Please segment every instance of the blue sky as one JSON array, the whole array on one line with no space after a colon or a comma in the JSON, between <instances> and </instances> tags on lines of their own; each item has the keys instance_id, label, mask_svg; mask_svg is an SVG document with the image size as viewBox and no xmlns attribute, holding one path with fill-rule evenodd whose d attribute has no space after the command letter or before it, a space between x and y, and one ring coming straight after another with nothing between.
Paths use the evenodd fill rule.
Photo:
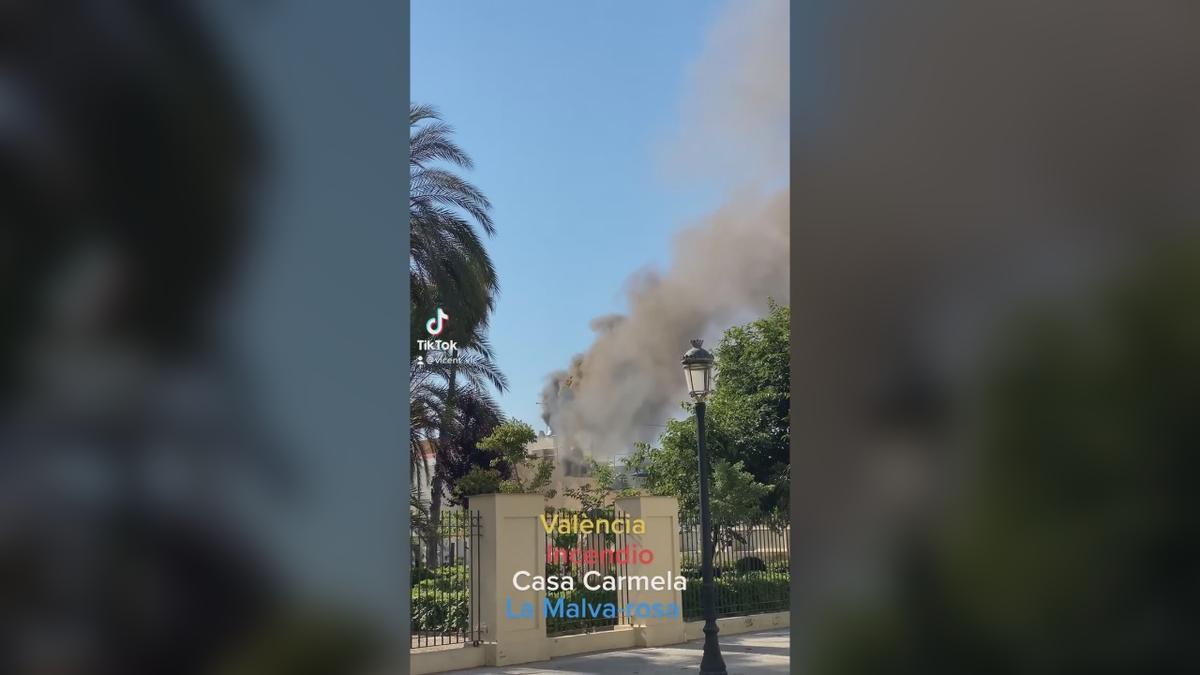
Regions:
<instances>
[{"instance_id":1,"label":"blue sky","mask_svg":"<svg viewBox=\"0 0 1200 675\"><path fill-rule=\"evenodd\" d=\"M708 27L722 7L711 0L668 0L616 2L545 0L412 0L411 100L434 105L456 130L456 138L477 164L467 175L493 201L497 233L488 246L499 273L501 290L490 333L501 367L510 379L510 390L499 397L504 413L543 429L537 400L546 376L592 344L591 318L625 310L623 290L629 276L643 267L666 265L673 232L716 207L720 196L714 190L686 189L663 180L661 150L677 124L688 65L700 54Z\"/></svg>"}]
</instances>

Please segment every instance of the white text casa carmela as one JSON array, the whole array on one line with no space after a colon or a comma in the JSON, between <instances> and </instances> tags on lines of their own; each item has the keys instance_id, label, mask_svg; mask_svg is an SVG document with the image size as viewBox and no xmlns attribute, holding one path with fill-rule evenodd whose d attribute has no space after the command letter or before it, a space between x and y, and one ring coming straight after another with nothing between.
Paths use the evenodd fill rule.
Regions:
<instances>
[{"instance_id":1,"label":"white text casa carmela","mask_svg":"<svg viewBox=\"0 0 1200 675\"><path fill-rule=\"evenodd\" d=\"M591 590L686 590L687 581L685 577L675 574L669 569L665 575L648 576L644 575L634 575L622 576L606 575L596 570L591 570L582 575L581 579L584 588ZM530 590L541 591L567 591L576 589L575 577L568 575L552 575L548 576L534 575L527 571L518 571L513 576L512 582L514 589L522 591Z\"/></svg>"}]
</instances>

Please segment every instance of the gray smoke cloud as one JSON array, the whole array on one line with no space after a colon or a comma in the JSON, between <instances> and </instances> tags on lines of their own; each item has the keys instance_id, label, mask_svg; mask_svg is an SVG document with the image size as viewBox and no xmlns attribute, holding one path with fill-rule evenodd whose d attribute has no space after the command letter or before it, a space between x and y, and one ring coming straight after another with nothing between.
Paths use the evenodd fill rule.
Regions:
<instances>
[{"instance_id":1,"label":"gray smoke cloud","mask_svg":"<svg viewBox=\"0 0 1200 675\"><path fill-rule=\"evenodd\" d=\"M626 286L630 310L626 315L597 317L591 324L597 334L594 343L562 370L551 374L542 393L543 418L565 448L576 448L599 458L628 451L634 442L653 439L666 419L687 396L679 360L692 338L707 338L710 348L724 328L766 311L768 297L787 303L789 276L789 195L786 186L789 133L788 2L774 0L731 4L709 31L704 49L688 74L688 89L681 102L679 129L663 150L670 177L718 184L729 199L713 214L676 235L669 267L665 271L643 270L634 274Z\"/></svg>"}]
</instances>

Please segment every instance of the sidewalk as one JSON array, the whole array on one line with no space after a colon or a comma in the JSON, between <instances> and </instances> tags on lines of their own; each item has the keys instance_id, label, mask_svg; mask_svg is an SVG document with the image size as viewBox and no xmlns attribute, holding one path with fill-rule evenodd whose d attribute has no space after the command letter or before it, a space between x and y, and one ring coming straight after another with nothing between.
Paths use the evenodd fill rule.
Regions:
<instances>
[{"instance_id":1,"label":"sidewalk","mask_svg":"<svg viewBox=\"0 0 1200 675\"><path fill-rule=\"evenodd\" d=\"M497 666L455 671L446 675L651 675L661 673L673 674L698 671L702 650L702 640L670 646L605 652L512 666ZM720 639L722 653L730 675L757 674L787 674L789 669L790 629L775 630L724 637Z\"/></svg>"}]
</instances>

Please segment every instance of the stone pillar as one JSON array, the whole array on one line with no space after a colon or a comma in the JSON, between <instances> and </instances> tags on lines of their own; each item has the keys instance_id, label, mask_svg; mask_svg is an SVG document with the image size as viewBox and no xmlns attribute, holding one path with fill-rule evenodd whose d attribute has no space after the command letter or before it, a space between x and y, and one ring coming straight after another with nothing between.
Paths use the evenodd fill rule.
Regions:
<instances>
[{"instance_id":1,"label":"stone pillar","mask_svg":"<svg viewBox=\"0 0 1200 675\"><path fill-rule=\"evenodd\" d=\"M538 517L545 512L543 496L530 494L490 494L469 497L469 508L481 512L481 527L479 568L480 616L486 665L509 665L549 659L549 643L542 614L545 592L532 590L520 591L513 587L513 575L523 570L533 575L545 575L545 532ZM533 606L533 616L529 618L511 618L508 614L510 600L513 613L518 613L527 602Z\"/></svg>"},{"instance_id":2,"label":"stone pillar","mask_svg":"<svg viewBox=\"0 0 1200 675\"><path fill-rule=\"evenodd\" d=\"M616 503L618 510L629 515L631 519L640 517L645 523L645 534L626 534L628 545L653 551L654 559L650 565L630 565L628 575L660 576L666 577L669 570L676 578L681 573L681 559L677 500L673 497L640 496L619 499ZM682 592L674 590L673 584L660 591L650 590L631 590L628 595L630 603L675 604L677 614L674 618L631 617L637 633L636 646L658 646L684 642L684 625L682 615Z\"/></svg>"}]
</instances>

